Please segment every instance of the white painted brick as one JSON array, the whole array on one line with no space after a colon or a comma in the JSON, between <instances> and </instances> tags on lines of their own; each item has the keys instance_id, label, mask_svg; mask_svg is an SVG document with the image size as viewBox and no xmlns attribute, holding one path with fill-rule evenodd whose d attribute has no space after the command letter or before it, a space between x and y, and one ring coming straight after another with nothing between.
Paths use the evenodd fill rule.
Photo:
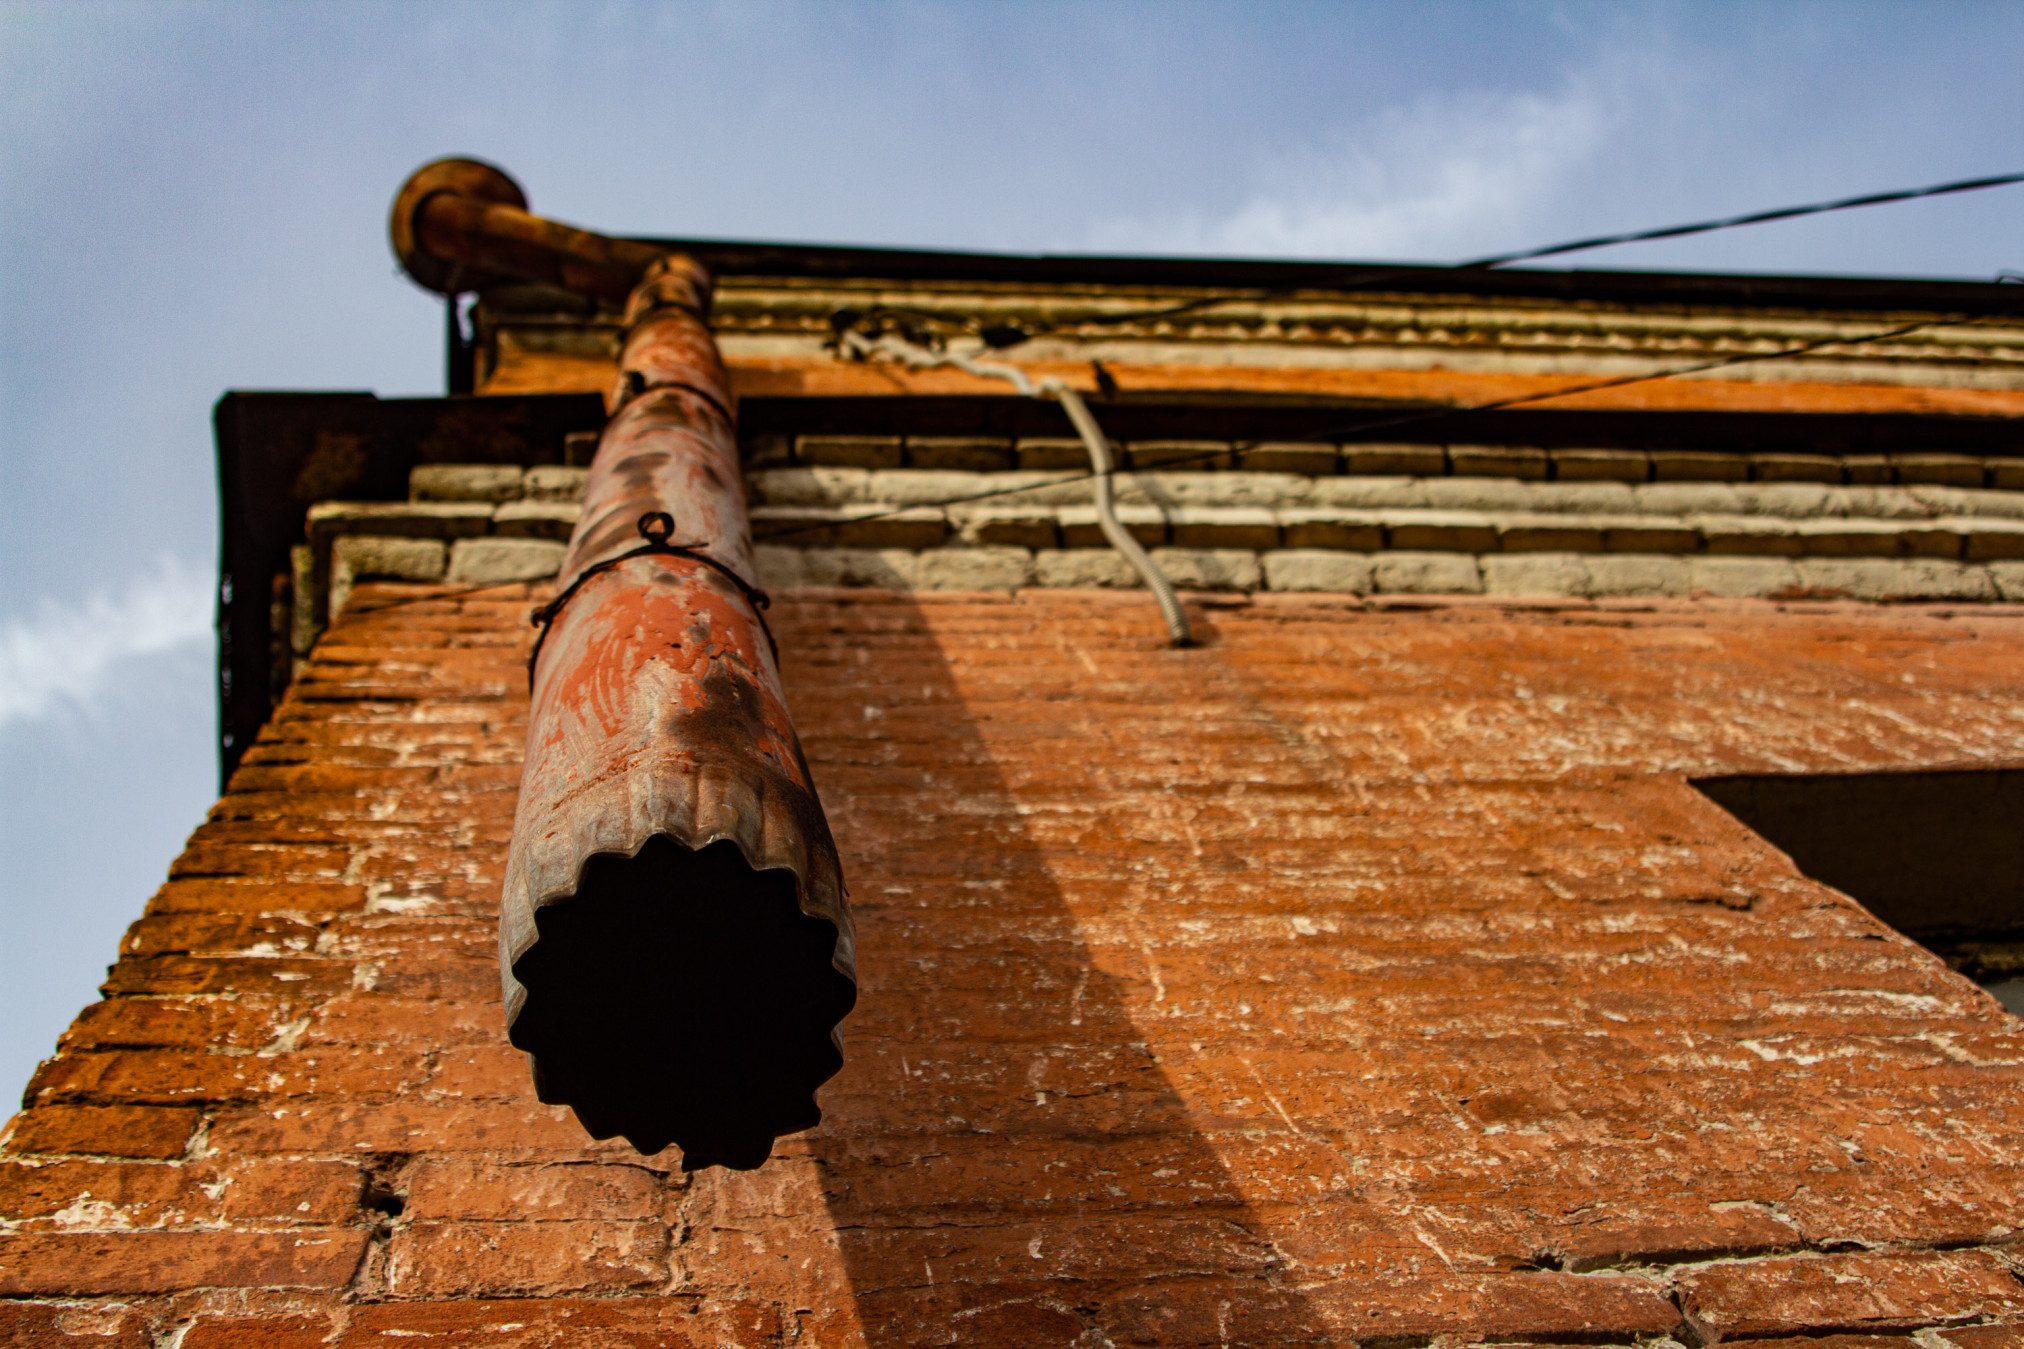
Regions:
<instances>
[{"instance_id":1,"label":"white painted brick","mask_svg":"<svg viewBox=\"0 0 2024 1349\"><path fill-rule=\"evenodd\" d=\"M1809 588L1843 593L1852 598L1864 600L1983 600L1997 598L1996 586L1986 568L1935 559L1804 559L1797 564L1803 584Z\"/></svg>"},{"instance_id":2,"label":"white painted brick","mask_svg":"<svg viewBox=\"0 0 2024 1349\"><path fill-rule=\"evenodd\" d=\"M1732 488L1742 513L1772 516L1789 519L1807 519L1849 515L1849 501L1844 488L1810 483L1740 483Z\"/></svg>"},{"instance_id":3,"label":"white painted brick","mask_svg":"<svg viewBox=\"0 0 2024 1349\"><path fill-rule=\"evenodd\" d=\"M457 540L451 549L448 570L449 581L467 584L489 584L538 579L554 576L559 570L566 550L561 543L537 539L489 537Z\"/></svg>"},{"instance_id":4,"label":"white painted brick","mask_svg":"<svg viewBox=\"0 0 2024 1349\"><path fill-rule=\"evenodd\" d=\"M1632 513L1638 510L1637 498L1629 483L1618 481L1577 481L1527 484L1528 509L1558 513L1596 513L1609 514Z\"/></svg>"},{"instance_id":5,"label":"white painted brick","mask_svg":"<svg viewBox=\"0 0 2024 1349\"><path fill-rule=\"evenodd\" d=\"M516 499L521 495L523 471L519 465L469 464L429 464L416 466L410 472L409 495L414 502L479 502L496 503Z\"/></svg>"},{"instance_id":6,"label":"white painted brick","mask_svg":"<svg viewBox=\"0 0 2024 1349\"><path fill-rule=\"evenodd\" d=\"M1034 556L1036 581L1042 586L1075 588L1106 587L1128 588L1142 586L1143 580L1127 560L1113 550L1074 549L1070 550L1040 550Z\"/></svg>"},{"instance_id":7,"label":"white painted brick","mask_svg":"<svg viewBox=\"0 0 2024 1349\"><path fill-rule=\"evenodd\" d=\"M1945 512L1985 517L2024 519L2024 492L1996 490L1974 490L1915 487L1908 490Z\"/></svg>"},{"instance_id":8,"label":"white painted brick","mask_svg":"<svg viewBox=\"0 0 2024 1349\"><path fill-rule=\"evenodd\" d=\"M1380 554L1373 558L1373 579L1379 592L1431 594L1482 593L1483 584L1476 558L1466 554L1404 551Z\"/></svg>"},{"instance_id":9,"label":"white painted brick","mask_svg":"<svg viewBox=\"0 0 2024 1349\"><path fill-rule=\"evenodd\" d=\"M1267 587L1275 591L1309 591L1368 594L1374 586L1372 557L1363 553L1318 550L1290 549L1265 553L1260 560Z\"/></svg>"},{"instance_id":10,"label":"white painted brick","mask_svg":"<svg viewBox=\"0 0 2024 1349\"><path fill-rule=\"evenodd\" d=\"M1255 591L1263 581L1257 554L1248 550L1173 547L1150 550L1153 561L1175 587L1183 589Z\"/></svg>"},{"instance_id":11,"label":"white painted brick","mask_svg":"<svg viewBox=\"0 0 2024 1349\"><path fill-rule=\"evenodd\" d=\"M442 580L447 568L448 548L442 540L400 537L348 536L334 540L332 552L332 575L347 574L354 580L375 577L425 582Z\"/></svg>"},{"instance_id":12,"label":"white painted brick","mask_svg":"<svg viewBox=\"0 0 2024 1349\"><path fill-rule=\"evenodd\" d=\"M1139 493L1150 503L1169 507L1258 508L1300 504L1308 499L1314 484L1312 479L1293 474L1237 471L1208 473L1200 472L1161 471L1132 473Z\"/></svg>"},{"instance_id":13,"label":"white painted brick","mask_svg":"<svg viewBox=\"0 0 2024 1349\"><path fill-rule=\"evenodd\" d=\"M1443 510L1521 512L1530 508L1532 499L1526 483L1513 479L1461 477L1425 480L1424 486L1427 503L1431 508Z\"/></svg>"},{"instance_id":14,"label":"white painted brick","mask_svg":"<svg viewBox=\"0 0 2024 1349\"><path fill-rule=\"evenodd\" d=\"M1927 519L1957 508L1962 503L1934 501L1924 494L1935 491L1950 496L1961 496L1946 489L1918 489L1883 486L1852 486L1833 489L1838 495L1849 517L1891 520L1910 520Z\"/></svg>"},{"instance_id":15,"label":"white painted brick","mask_svg":"<svg viewBox=\"0 0 2024 1349\"><path fill-rule=\"evenodd\" d=\"M346 536L333 541L330 564L330 583L327 614L340 615L356 583L375 578L426 582L441 581L447 568L448 547L442 540L402 537Z\"/></svg>"},{"instance_id":16,"label":"white painted brick","mask_svg":"<svg viewBox=\"0 0 2024 1349\"><path fill-rule=\"evenodd\" d=\"M761 589L771 591L806 585L806 550L780 546L758 545L753 550L757 586Z\"/></svg>"},{"instance_id":17,"label":"white painted brick","mask_svg":"<svg viewBox=\"0 0 2024 1349\"><path fill-rule=\"evenodd\" d=\"M1901 491L1920 504L1930 516L1972 516L1976 499L1982 491L1970 491L1964 487L1932 487L1928 485L1917 485L1917 487L1901 487ZM2005 496L2001 491L1992 491L1989 496Z\"/></svg>"},{"instance_id":18,"label":"white painted brick","mask_svg":"<svg viewBox=\"0 0 2024 1349\"><path fill-rule=\"evenodd\" d=\"M1033 554L1026 549L1013 547L938 548L924 552L915 560L914 585L922 590L1011 590L1032 584L1034 577Z\"/></svg>"},{"instance_id":19,"label":"white painted brick","mask_svg":"<svg viewBox=\"0 0 2024 1349\"><path fill-rule=\"evenodd\" d=\"M876 499L871 490L871 471L859 468L775 468L748 473L745 478L752 505L835 506L869 502Z\"/></svg>"},{"instance_id":20,"label":"white painted brick","mask_svg":"<svg viewBox=\"0 0 2024 1349\"><path fill-rule=\"evenodd\" d=\"M1613 554L1586 557L1582 561L1588 575L1590 594L1596 596L1642 597L1647 596L1683 596L1691 591L1690 564L1687 558L1657 554Z\"/></svg>"},{"instance_id":21,"label":"white painted brick","mask_svg":"<svg viewBox=\"0 0 2024 1349\"><path fill-rule=\"evenodd\" d=\"M1714 483L1652 483L1634 486L1632 490L1640 512L1665 515L1743 515L1750 513L1735 486Z\"/></svg>"},{"instance_id":22,"label":"white painted brick","mask_svg":"<svg viewBox=\"0 0 2024 1349\"><path fill-rule=\"evenodd\" d=\"M936 469L879 470L870 473L866 482L867 499L885 505L917 506L936 505L954 499L1014 485L1003 480L1008 474Z\"/></svg>"},{"instance_id":23,"label":"white painted brick","mask_svg":"<svg viewBox=\"0 0 2024 1349\"><path fill-rule=\"evenodd\" d=\"M575 503L581 500L589 472L585 468L556 465L544 465L528 468L522 482L523 497L529 501Z\"/></svg>"},{"instance_id":24,"label":"white painted brick","mask_svg":"<svg viewBox=\"0 0 2024 1349\"><path fill-rule=\"evenodd\" d=\"M1308 503L1314 506L1364 510L1395 509L1418 509L1428 507L1425 479L1404 477L1348 477L1317 479L1309 490Z\"/></svg>"},{"instance_id":25,"label":"white painted brick","mask_svg":"<svg viewBox=\"0 0 2024 1349\"><path fill-rule=\"evenodd\" d=\"M1797 567L1780 557L1699 557L1688 560L1690 590L1725 598L1752 598L1769 596L1799 588L1802 583Z\"/></svg>"},{"instance_id":26,"label":"white painted brick","mask_svg":"<svg viewBox=\"0 0 2024 1349\"><path fill-rule=\"evenodd\" d=\"M1543 552L1530 554L1492 555L1481 559L1485 592L1493 595L1579 597L1590 593L1590 580L1582 558L1576 554Z\"/></svg>"},{"instance_id":27,"label":"white painted brick","mask_svg":"<svg viewBox=\"0 0 2024 1349\"><path fill-rule=\"evenodd\" d=\"M916 555L909 551L893 549L814 548L805 550L804 559L805 584L815 586L913 588Z\"/></svg>"},{"instance_id":28,"label":"white painted brick","mask_svg":"<svg viewBox=\"0 0 2024 1349\"><path fill-rule=\"evenodd\" d=\"M2024 601L2024 561L1999 561L1988 564L1986 570L2003 599L2015 601Z\"/></svg>"}]
</instances>

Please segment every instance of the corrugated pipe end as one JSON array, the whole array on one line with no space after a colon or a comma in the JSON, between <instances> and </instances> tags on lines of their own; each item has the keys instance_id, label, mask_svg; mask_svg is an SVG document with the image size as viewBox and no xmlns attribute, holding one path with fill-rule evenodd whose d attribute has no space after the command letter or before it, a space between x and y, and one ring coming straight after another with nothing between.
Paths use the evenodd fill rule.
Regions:
<instances>
[{"instance_id":1,"label":"corrugated pipe end","mask_svg":"<svg viewBox=\"0 0 2024 1349\"><path fill-rule=\"evenodd\" d=\"M511 1043L531 1055L540 1100L570 1106L593 1138L625 1137L642 1155L680 1146L684 1171L719 1165L747 1171L764 1164L776 1138L820 1122L815 1090L843 1066L834 1028L855 1004L855 983L836 967L839 927L802 911L793 871L752 869L736 842L723 839L693 851L664 835L655 835L632 858L606 852L588 858L575 896L536 910L539 937L511 967L526 996L510 1026Z\"/></svg>"}]
</instances>

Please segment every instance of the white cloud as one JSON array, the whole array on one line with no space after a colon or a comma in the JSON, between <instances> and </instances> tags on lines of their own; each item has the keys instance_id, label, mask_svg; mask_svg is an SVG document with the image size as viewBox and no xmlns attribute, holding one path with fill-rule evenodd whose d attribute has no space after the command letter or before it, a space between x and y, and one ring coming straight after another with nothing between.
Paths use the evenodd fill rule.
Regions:
<instances>
[{"instance_id":1,"label":"white cloud","mask_svg":"<svg viewBox=\"0 0 2024 1349\"><path fill-rule=\"evenodd\" d=\"M69 606L45 601L33 618L0 621L0 729L13 722L37 720L64 706L88 707L110 684L120 664L133 658L163 653L212 636L213 584L210 578L172 557L164 557L153 572L133 579L117 596L101 593Z\"/></svg>"},{"instance_id":2,"label":"white cloud","mask_svg":"<svg viewBox=\"0 0 2024 1349\"><path fill-rule=\"evenodd\" d=\"M1623 117L1618 81L1604 77L1573 80L1557 92L1432 93L1316 143L1290 151L1263 167L1259 187L1240 207L1218 219L1192 214L1160 221L1121 219L1097 227L1094 244L1102 250L1266 256L1451 260L1508 246L1567 194L1570 180L1591 164Z\"/></svg>"}]
</instances>

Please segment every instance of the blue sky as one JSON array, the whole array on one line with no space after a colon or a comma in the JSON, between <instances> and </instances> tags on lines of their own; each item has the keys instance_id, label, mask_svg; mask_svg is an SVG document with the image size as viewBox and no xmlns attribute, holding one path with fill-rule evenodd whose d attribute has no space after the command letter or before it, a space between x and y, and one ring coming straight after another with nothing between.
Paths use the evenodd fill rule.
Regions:
<instances>
[{"instance_id":1,"label":"blue sky","mask_svg":"<svg viewBox=\"0 0 2024 1349\"><path fill-rule=\"evenodd\" d=\"M383 239L387 200L412 167L448 152L489 157L515 173L540 211L607 231L1018 250L1163 252L1442 261L1595 233L2024 167L2024 5L2013 3L1238 3L659 4L36 3L0 0L0 849L0 1092L14 1092L91 990L215 789L208 616L216 527L208 407L227 388L366 388L389 394L440 390L437 304L397 277ZM1583 265L1984 277L2024 266L2024 187L1586 257Z\"/></svg>"}]
</instances>

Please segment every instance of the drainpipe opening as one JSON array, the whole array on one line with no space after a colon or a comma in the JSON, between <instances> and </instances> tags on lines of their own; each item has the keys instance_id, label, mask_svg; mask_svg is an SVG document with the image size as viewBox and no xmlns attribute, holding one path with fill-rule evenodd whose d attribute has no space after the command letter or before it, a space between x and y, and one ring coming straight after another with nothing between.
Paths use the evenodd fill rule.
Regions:
<instances>
[{"instance_id":1,"label":"drainpipe opening","mask_svg":"<svg viewBox=\"0 0 2024 1349\"><path fill-rule=\"evenodd\" d=\"M512 966L528 997L510 1029L511 1042L533 1058L538 1095L545 1103L569 1105L595 1139L623 1135L642 1155L680 1146L685 1171L714 1165L753 1170L767 1159L775 1138L819 1123L813 1092L843 1065L832 1027L853 1008L856 986L832 964L838 933L833 923L801 912L794 874L784 869L754 871L734 842L719 841L693 851L657 834L632 858L604 852L588 858L575 897L542 906L535 915L540 937Z\"/></svg>"}]
</instances>

